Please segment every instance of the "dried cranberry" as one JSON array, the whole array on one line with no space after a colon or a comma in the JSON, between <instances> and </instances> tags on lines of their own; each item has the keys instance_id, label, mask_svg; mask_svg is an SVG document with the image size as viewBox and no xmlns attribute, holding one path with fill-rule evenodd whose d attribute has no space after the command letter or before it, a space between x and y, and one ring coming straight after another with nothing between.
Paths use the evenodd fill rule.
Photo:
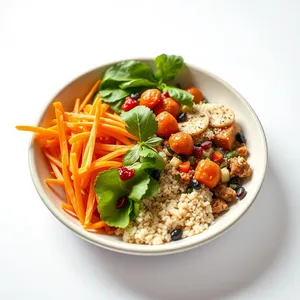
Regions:
<instances>
[{"instance_id":1,"label":"dried cranberry","mask_svg":"<svg viewBox=\"0 0 300 300\"><path fill-rule=\"evenodd\" d=\"M198 146L194 147L193 154L193 156L197 157L195 158L197 159L201 159L203 155L203 148L201 147L196 147Z\"/></svg>"},{"instance_id":2,"label":"dried cranberry","mask_svg":"<svg viewBox=\"0 0 300 300\"><path fill-rule=\"evenodd\" d=\"M125 101L121 108L123 109L121 110L128 111L139 105L139 102L136 100L130 97L126 97Z\"/></svg>"},{"instance_id":3,"label":"dried cranberry","mask_svg":"<svg viewBox=\"0 0 300 300\"><path fill-rule=\"evenodd\" d=\"M116 208L119 209L123 207L127 204L128 200L129 199L125 196L122 197L117 201Z\"/></svg>"},{"instance_id":4,"label":"dried cranberry","mask_svg":"<svg viewBox=\"0 0 300 300\"><path fill-rule=\"evenodd\" d=\"M201 146L204 150L208 150L212 145L212 142L210 141L206 141L202 143Z\"/></svg>"},{"instance_id":5,"label":"dried cranberry","mask_svg":"<svg viewBox=\"0 0 300 300\"><path fill-rule=\"evenodd\" d=\"M161 94L162 98L169 98L170 96L168 91L166 91Z\"/></svg>"},{"instance_id":6,"label":"dried cranberry","mask_svg":"<svg viewBox=\"0 0 300 300\"><path fill-rule=\"evenodd\" d=\"M118 170L120 177L122 181L125 181L129 179L134 176L135 171L127 168L125 167L119 167Z\"/></svg>"}]
</instances>

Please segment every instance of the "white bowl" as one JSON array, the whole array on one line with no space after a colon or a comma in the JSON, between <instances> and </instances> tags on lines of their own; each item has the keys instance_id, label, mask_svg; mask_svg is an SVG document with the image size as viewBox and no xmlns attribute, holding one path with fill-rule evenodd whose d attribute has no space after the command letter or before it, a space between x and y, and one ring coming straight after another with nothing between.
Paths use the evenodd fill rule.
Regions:
<instances>
[{"instance_id":1,"label":"white bowl","mask_svg":"<svg viewBox=\"0 0 300 300\"><path fill-rule=\"evenodd\" d=\"M247 145L250 155L248 160L253 169L253 174L251 179L244 185L248 193L246 197L231 207L229 211L216 220L206 231L198 235L162 245L140 245L125 243L119 237L102 234L97 234L85 231L80 224L80 223L60 209L60 204L65 202L63 192L60 196L55 193L44 183L44 179L50 176L50 170L44 157L39 147L32 138L29 150L29 164L32 177L35 186L43 202L53 214L56 218L82 238L96 245L110 250L129 254L144 255L158 255L167 254L184 251L201 245L219 236L239 220L249 208L254 201L262 185L265 174L267 162L267 147L266 140L263 129L260 122L252 108L241 95L230 86L222 80L214 75L202 69L187 64L184 70L177 78L176 81L184 86L192 84L199 87L209 102L225 104L233 109L236 115L236 120L240 124L247 139ZM66 110L71 109L77 96L83 98L87 91L97 79L101 78L106 69L116 62L97 68L79 77L70 83L59 92L51 101L42 113L38 123L39 126L43 126L48 125L49 120L54 117L54 110L51 102L61 101ZM153 61L149 59L139 59L149 64L153 67Z\"/></svg>"}]
</instances>

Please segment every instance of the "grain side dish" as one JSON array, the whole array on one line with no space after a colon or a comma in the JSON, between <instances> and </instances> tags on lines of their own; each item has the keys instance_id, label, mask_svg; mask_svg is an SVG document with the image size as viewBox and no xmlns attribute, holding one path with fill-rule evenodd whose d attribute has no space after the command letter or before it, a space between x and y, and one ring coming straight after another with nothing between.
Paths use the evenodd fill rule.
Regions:
<instances>
[{"instance_id":1,"label":"grain side dish","mask_svg":"<svg viewBox=\"0 0 300 300\"><path fill-rule=\"evenodd\" d=\"M182 87L179 82L176 86L170 85L185 66L182 57L162 54L155 59L156 71L143 62L131 60L119 63L107 69L101 78L89 89L84 99L68 99L74 102L73 111L66 111L60 102L53 103L55 116L46 127L26 126L15 126L18 130L34 132L35 142L39 144L49 165L49 178L44 179L46 187L54 190L63 189L66 196L60 208L79 221L85 229L92 232L119 236L126 243L157 245L174 241L200 234L218 221L218 217L230 210L230 206L245 198L247 193L242 182L252 174L252 169L247 161L248 151L244 134L235 120L235 112L224 104L211 103L204 96L199 87L192 86Z\"/></svg>"}]
</instances>

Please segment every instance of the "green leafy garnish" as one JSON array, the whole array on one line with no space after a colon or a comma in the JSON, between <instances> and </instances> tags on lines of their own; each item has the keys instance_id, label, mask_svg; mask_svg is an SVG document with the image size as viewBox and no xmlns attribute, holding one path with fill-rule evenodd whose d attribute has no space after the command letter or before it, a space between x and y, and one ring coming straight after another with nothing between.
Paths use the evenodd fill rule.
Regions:
<instances>
[{"instance_id":1,"label":"green leafy garnish","mask_svg":"<svg viewBox=\"0 0 300 300\"><path fill-rule=\"evenodd\" d=\"M118 170L115 168L99 173L94 186L96 194L100 200L98 204L98 210L103 221L111 226L124 228L128 225L130 220L134 220L138 215L140 206L140 202L142 198L154 196L158 190L158 184L149 174L152 170L156 170L160 171L164 169L165 164L163 158L159 155L154 147L158 145L162 142L161 138L155 136L157 129L157 124L154 113L148 107L138 106L127 112L123 112L121 116L126 123L126 130L139 138L139 142L126 153L123 158L123 165L135 171L133 177L125 181L121 181ZM118 208L118 201L125 196L128 200L124 207Z\"/></svg>"},{"instance_id":2,"label":"green leafy garnish","mask_svg":"<svg viewBox=\"0 0 300 300\"><path fill-rule=\"evenodd\" d=\"M139 138L139 141L142 142L144 141L155 134L158 128L157 121L155 120L155 116L152 111L148 108L144 106L138 106L133 109L127 112L122 112L121 117L125 122L127 126L126 125L126 130L133 135Z\"/></svg>"},{"instance_id":3,"label":"green leafy garnish","mask_svg":"<svg viewBox=\"0 0 300 300\"><path fill-rule=\"evenodd\" d=\"M191 107L193 106L193 96L189 93L186 91L175 87L169 86L165 86L163 89L163 91L168 91L168 92L170 96L171 97L175 99L179 102L184 105L188 105L186 106Z\"/></svg>"},{"instance_id":4,"label":"green leafy garnish","mask_svg":"<svg viewBox=\"0 0 300 300\"><path fill-rule=\"evenodd\" d=\"M128 224L131 218L130 216L133 209L137 210L137 206L133 203L141 200L146 193L152 194L153 192L152 182L149 193L148 192L148 186L151 180L150 175L145 172L146 171L141 170L135 173L134 177L125 181L121 181L117 168L112 168L112 169L99 173L94 185L95 192L100 200L98 204L98 210L101 216L102 220L110 226L125 228ZM119 199L124 196L128 197L128 201L123 208L117 208L117 204Z\"/></svg>"},{"instance_id":5,"label":"green leafy garnish","mask_svg":"<svg viewBox=\"0 0 300 300\"><path fill-rule=\"evenodd\" d=\"M117 113L121 113L121 107L126 97L132 93L141 92L149 88L156 88L162 91L168 90L171 97L178 101L179 103L191 106L193 103L193 96L183 90L168 86L164 83L174 79L182 70L184 66L184 62L181 56L161 54L155 60L155 64L157 69L155 73L153 71L148 65L142 62L132 60L119 63L107 69L103 77L99 91L104 102L109 103L112 109Z\"/></svg>"},{"instance_id":6,"label":"green leafy garnish","mask_svg":"<svg viewBox=\"0 0 300 300\"><path fill-rule=\"evenodd\" d=\"M180 73L183 68L184 64L183 58L180 56L162 54L157 57L156 56L155 62L157 69L156 74L155 72L155 77L160 83L164 81L168 81L172 80Z\"/></svg>"}]
</instances>

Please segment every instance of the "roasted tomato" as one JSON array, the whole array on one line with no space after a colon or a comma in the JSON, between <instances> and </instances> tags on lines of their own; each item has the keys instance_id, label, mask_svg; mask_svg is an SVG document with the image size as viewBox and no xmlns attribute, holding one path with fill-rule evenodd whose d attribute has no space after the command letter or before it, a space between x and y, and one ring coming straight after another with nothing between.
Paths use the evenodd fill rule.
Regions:
<instances>
[{"instance_id":1,"label":"roasted tomato","mask_svg":"<svg viewBox=\"0 0 300 300\"><path fill-rule=\"evenodd\" d=\"M157 135L163 137L168 137L172 134L177 132L179 128L178 129L178 124L176 120L170 113L166 112L161 112L156 118L156 119L158 122L158 128Z\"/></svg>"},{"instance_id":2,"label":"roasted tomato","mask_svg":"<svg viewBox=\"0 0 300 300\"><path fill-rule=\"evenodd\" d=\"M162 99L157 105L154 110L155 115L159 115L161 112L166 111L168 112L176 118L180 114L181 110L181 106L180 105L177 101L170 97Z\"/></svg>"},{"instance_id":3,"label":"roasted tomato","mask_svg":"<svg viewBox=\"0 0 300 300\"><path fill-rule=\"evenodd\" d=\"M178 132L176 133L171 135L171 136L169 139L169 143L172 150L178 154L182 154L187 156L191 155L194 149L194 144L191 135L182 132Z\"/></svg>"},{"instance_id":4,"label":"roasted tomato","mask_svg":"<svg viewBox=\"0 0 300 300\"><path fill-rule=\"evenodd\" d=\"M198 88L191 86L193 87L189 87L185 89L188 92L194 96L194 103L198 104L200 101L204 100L204 98L202 93Z\"/></svg>"},{"instance_id":5,"label":"roasted tomato","mask_svg":"<svg viewBox=\"0 0 300 300\"><path fill-rule=\"evenodd\" d=\"M142 93L142 94L140 98L140 105L142 105L152 109L161 101L162 97L161 98L161 93L159 90L155 89L149 89Z\"/></svg>"}]
</instances>

